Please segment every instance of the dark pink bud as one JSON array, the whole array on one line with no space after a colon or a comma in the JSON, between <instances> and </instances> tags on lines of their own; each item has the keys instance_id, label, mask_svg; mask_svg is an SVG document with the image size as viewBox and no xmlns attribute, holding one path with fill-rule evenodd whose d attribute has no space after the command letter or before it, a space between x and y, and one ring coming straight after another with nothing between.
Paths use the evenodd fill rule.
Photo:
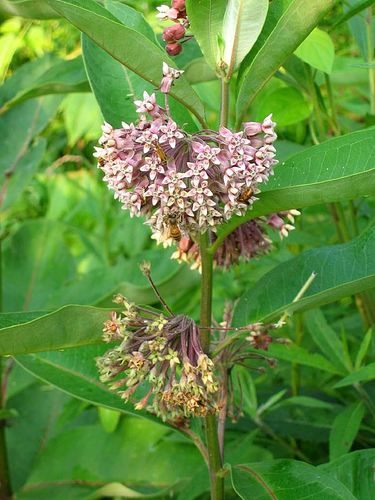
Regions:
<instances>
[{"instance_id":1,"label":"dark pink bud","mask_svg":"<svg viewBox=\"0 0 375 500\"><path fill-rule=\"evenodd\" d=\"M177 42L172 42L174 43L168 43L165 48L166 52L171 56L175 56L182 52L182 46L181 44Z\"/></svg>"},{"instance_id":2,"label":"dark pink bud","mask_svg":"<svg viewBox=\"0 0 375 500\"><path fill-rule=\"evenodd\" d=\"M171 2L172 8L173 8L179 11L185 10L186 2L185 0L172 0L172 4Z\"/></svg>"},{"instance_id":3,"label":"dark pink bud","mask_svg":"<svg viewBox=\"0 0 375 500\"><path fill-rule=\"evenodd\" d=\"M175 25L168 27L165 28L163 32L163 40L167 42L173 42L180 39L184 37L186 29L180 24L175 24Z\"/></svg>"}]
</instances>

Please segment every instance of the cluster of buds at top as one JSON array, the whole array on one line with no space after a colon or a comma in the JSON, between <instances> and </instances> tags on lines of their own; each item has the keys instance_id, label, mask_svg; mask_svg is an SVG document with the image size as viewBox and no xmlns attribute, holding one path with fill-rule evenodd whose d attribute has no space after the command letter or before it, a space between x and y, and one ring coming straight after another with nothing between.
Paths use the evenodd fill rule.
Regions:
<instances>
[{"instance_id":1,"label":"cluster of buds at top","mask_svg":"<svg viewBox=\"0 0 375 500\"><path fill-rule=\"evenodd\" d=\"M192 38L191 35L186 37L186 31L189 27L189 23L186 11L186 4L185 0L172 0L171 7L164 5L157 7L158 13L156 17L164 21L168 20L173 21L173 25L165 28L163 32L163 40L167 42L165 49L170 56L177 56L182 50L182 44Z\"/></svg>"},{"instance_id":2,"label":"cluster of buds at top","mask_svg":"<svg viewBox=\"0 0 375 500\"><path fill-rule=\"evenodd\" d=\"M203 233L209 228L215 231L217 226L229 220L234 214L243 216L257 198L258 186L267 180L277 162L273 144L276 138L272 117L268 116L262 123L252 122L244 123L244 131L234 132L225 127L220 127L219 131L205 130L189 134L174 121L167 110L156 104L155 95L144 92L143 100L135 101L141 119L135 124L122 123L122 128L114 129L107 122L102 126L103 134L99 141L100 145L95 154L98 159L98 165L105 174L104 179L131 216L145 216L154 233L162 234L162 239L167 239L172 234L178 241L180 237ZM181 73L164 65L164 76L160 89L167 93L173 81Z\"/></svg>"},{"instance_id":3,"label":"cluster of buds at top","mask_svg":"<svg viewBox=\"0 0 375 500\"><path fill-rule=\"evenodd\" d=\"M174 420L195 416L201 417L218 411L217 398L218 384L213 373L214 364L207 355L203 353L199 338L199 329L193 320L183 315L169 317L137 306L118 294L113 301L126 309L119 315L113 311L111 319L104 323L103 338L105 342L121 342L95 361L101 373L101 382L111 382L110 387L115 390L127 387L119 393L126 400L136 400L137 396L136 392L145 380L150 383L150 387L146 395L136 402L135 409L146 408L164 419L168 418Z\"/></svg>"},{"instance_id":4,"label":"cluster of buds at top","mask_svg":"<svg viewBox=\"0 0 375 500\"><path fill-rule=\"evenodd\" d=\"M281 239L288 236L289 231L293 230L294 217L301 213L293 208L292 210L275 213L268 216L259 217L241 224L224 239L213 255L213 260L214 266L218 266L228 269L233 265L238 264L240 260L247 262L254 258L258 258L271 250L272 246L272 242L267 233L267 229L270 227L278 231ZM201 263L199 247L197 243L191 238L181 238L178 244L176 252L171 256L179 261L188 263L192 269L200 269ZM211 244L214 244L217 238L215 234L211 232L210 236ZM165 246L173 244L171 238L163 243ZM153 235L153 238L160 242L160 235Z\"/></svg>"}]
</instances>

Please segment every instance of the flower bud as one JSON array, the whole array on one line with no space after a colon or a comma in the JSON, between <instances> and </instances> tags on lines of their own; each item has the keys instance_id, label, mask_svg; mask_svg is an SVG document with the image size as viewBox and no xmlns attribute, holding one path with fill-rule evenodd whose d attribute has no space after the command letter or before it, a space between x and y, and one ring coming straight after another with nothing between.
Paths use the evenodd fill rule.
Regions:
<instances>
[{"instance_id":1,"label":"flower bud","mask_svg":"<svg viewBox=\"0 0 375 500\"><path fill-rule=\"evenodd\" d=\"M173 42L180 39L184 37L186 29L180 24L175 24L175 25L168 27L165 28L163 32L163 40L167 42Z\"/></svg>"},{"instance_id":2,"label":"flower bud","mask_svg":"<svg viewBox=\"0 0 375 500\"><path fill-rule=\"evenodd\" d=\"M165 48L167 53L171 56L175 56L182 52L182 46L181 44L177 42L172 42L174 43L168 43Z\"/></svg>"},{"instance_id":3,"label":"flower bud","mask_svg":"<svg viewBox=\"0 0 375 500\"><path fill-rule=\"evenodd\" d=\"M180 11L184 10L186 5L186 1L184 0L172 0L172 4L171 2L172 8L173 8L179 11Z\"/></svg>"}]
</instances>

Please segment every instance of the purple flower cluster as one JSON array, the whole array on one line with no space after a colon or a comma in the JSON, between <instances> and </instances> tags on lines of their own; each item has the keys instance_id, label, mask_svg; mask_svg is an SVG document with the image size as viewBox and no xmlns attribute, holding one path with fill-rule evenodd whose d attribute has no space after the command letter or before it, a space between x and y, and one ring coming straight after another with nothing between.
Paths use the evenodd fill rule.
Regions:
<instances>
[{"instance_id":1,"label":"purple flower cluster","mask_svg":"<svg viewBox=\"0 0 375 500\"><path fill-rule=\"evenodd\" d=\"M210 228L215 231L217 226L229 220L234 214L243 215L257 198L258 186L267 180L277 162L273 143L276 139L271 114L261 123L250 122L244 124L244 130L236 133L222 126L219 131L205 130L190 134L176 124L167 110L156 104L155 95L144 92L143 99L135 101L140 118L136 124L123 122L121 129L114 129L106 122L102 127L103 134L99 141L100 145L94 154L98 159L98 165L104 172L108 188L114 190L115 196L133 216L145 215L147 222L162 241L169 239L171 226L177 227L179 232L186 236L204 232ZM171 80L164 71L163 86Z\"/></svg>"},{"instance_id":2,"label":"purple flower cluster","mask_svg":"<svg viewBox=\"0 0 375 500\"><path fill-rule=\"evenodd\" d=\"M199 338L199 329L193 320L183 315L168 317L154 311L141 308L130 302L119 294L113 301L125 307L120 315L112 311L111 320L106 321L103 336L105 342L121 342L95 361L101 373L101 382L111 382L111 388L117 390L127 387L119 392L125 401L134 400L136 409L146 408L162 418L178 419L193 416L202 417L218 411L217 397L218 383L213 372L214 364L202 350ZM136 391L144 381L149 382L149 390L141 400L133 399Z\"/></svg>"}]
</instances>

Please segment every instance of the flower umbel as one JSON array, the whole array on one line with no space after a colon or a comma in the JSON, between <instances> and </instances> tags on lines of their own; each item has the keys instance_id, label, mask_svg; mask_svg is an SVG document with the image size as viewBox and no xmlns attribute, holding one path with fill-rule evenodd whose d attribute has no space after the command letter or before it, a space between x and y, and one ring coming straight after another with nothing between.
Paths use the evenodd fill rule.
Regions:
<instances>
[{"instance_id":1,"label":"flower umbel","mask_svg":"<svg viewBox=\"0 0 375 500\"><path fill-rule=\"evenodd\" d=\"M135 101L140 118L136 124L123 122L121 129L114 129L107 122L102 126L103 134L99 141L100 145L94 154L98 159L98 165L104 172L108 188L114 190L114 195L133 216L145 215L147 223L162 241L170 237L170 225L176 225L184 237L204 232L208 229L215 231L217 226L229 220L234 214L242 215L253 205L261 183L266 182L276 163L273 143L277 137L274 131L274 125L270 115L261 123L245 124L245 131L235 133L222 126L219 131L205 130L189 134L174 121L169 112L167 98L165 109L156 103L155 96L145 92L142 100ZM167 94L175 79L182 73L164 64L164 76L160 89Z\"/></svg>"},{"instance_id":2,"label":"flower umbel","mask_svg":"<svg viewBox=\"0 0 375 500\"><path fill-rule=\"evenodd\" d=\"M125 390L120 391L122 398L128 401L144 381L150 382L150 389L146 395L134 405L136 409L146 408L163 418L177 419L183 417L197 416L201 417L218 411L216 394L218 390L218 383L213 372L214 364L202 350L199 338L199 329L193 320L183 315L169 317L137 306L131 303L121 295L117 295L113 301L126 307L120 315L112 314L112 321L105 322L103 341L110 342L121 340L120 344L112 348L96 361L101 374L101 382L111 382L110 387L117 390L125 386Z\"/></svg>"}]
</instances>

